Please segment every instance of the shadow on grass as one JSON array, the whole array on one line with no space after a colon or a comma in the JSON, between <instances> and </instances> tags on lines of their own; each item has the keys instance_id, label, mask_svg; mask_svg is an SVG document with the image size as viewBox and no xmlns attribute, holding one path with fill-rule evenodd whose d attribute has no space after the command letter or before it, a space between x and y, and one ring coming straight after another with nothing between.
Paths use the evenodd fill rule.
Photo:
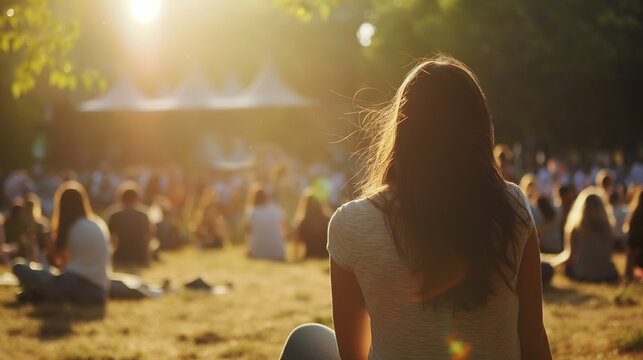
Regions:
<instances>
[{"instance_id":1,"label":"shadow on grass","mask_svg":"<svg viewBox=\"0 0 643 360\"><path fill-rule=\"evenodd\" d=\"M29 317L41 319L42 323L38 332L38 337L42 340L54 340L66 337L75 334L72 327L73 323L85 322L89 322L103 319L105 315L105 306L72 306L60 304L50 304L44 303L42 304L35 304L32 312L28 314Z\"/></svg>"},{"instance_id":2,"label":"shadow on grass","mask_svg":"<svg viewBox=\"0 0 643 360\"><path fill-rule=\"evenodd\" d=\"M602 300L602 299L594 295L587 294L580 292L576 289L572 288L558 288L551 286L545 286L543 289L543 297L545 303L554 304L562 304L579 305L584 304L592 300Z\"/></svg>"}]
</instances>

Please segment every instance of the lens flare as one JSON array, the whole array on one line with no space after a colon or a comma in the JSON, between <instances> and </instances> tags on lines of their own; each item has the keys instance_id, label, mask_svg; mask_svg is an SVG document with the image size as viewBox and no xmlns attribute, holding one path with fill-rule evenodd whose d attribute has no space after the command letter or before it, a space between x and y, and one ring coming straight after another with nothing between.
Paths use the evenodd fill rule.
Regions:
<instances>
[{"instance_id":1,"label":"lens flare","mask_svg":"<svg viewBox=\"0 0 643 360\"><path fill-rule=\"evenodd\" d=\"M446 338L446 342L451 360L463 360L467 359L470 353L472 348L471 344L460 339L456 335L452 335Z\"/></svg>"},{"instance_id":2,"label":"lens flare","mask_svg":"<svg viewBox=\"0 0 643 360\"><path fill-rule=\"evenodd\" d=\"M130 6L130 10L133 18L137 21L144 24L149 23L156 19L159 14L161 9L161 5L160 0L134 0Z\"/></svg>"},{"instance_id":3,"label":"lens flare","mask_svg":"<svg viewBox=\"0 0 643 360\"><path fill-rule=\"evenodd\" d=\"M356 34L357 38L359 42L363 47L369 47L372 43L372 38L375 34L376 29L374 25L370 23L366 22L361 24Z\"/></svg>"}]
</instances>

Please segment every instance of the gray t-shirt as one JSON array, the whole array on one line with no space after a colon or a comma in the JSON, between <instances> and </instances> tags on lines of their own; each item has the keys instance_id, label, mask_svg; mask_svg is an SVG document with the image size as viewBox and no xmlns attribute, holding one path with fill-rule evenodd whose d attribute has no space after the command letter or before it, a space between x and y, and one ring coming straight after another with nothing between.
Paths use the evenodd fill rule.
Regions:
<instances>
[{"instance_id":1,"label":"gray t-shirt","mask_svg":"<svg viewBox=\"0 0 643 360\"><path fill-rule=\"evenodd\" d=\"M250 231L248 243L248 251L252 257L262 259L279 260L283 260L285 256L285 240L282 232L283 214L281 210L276 204L269 203L254 208L248 216L247 222L250 227Z\"/></svg>"},{"instance_id":2,"label":"gray t-shirt","mask_svg":"<svg viewBox=\"0 0 643 360\"><path fill-rule=\"evenodd\" d=\"M69 272L82 277L107 290L109 286L109 282L108 275L110 264L109 234L106 225L100 218L96 217L91 219L85 218L80 219L74 222L68 234L67 245L70 255L70 262L67 266L64 271Z\"/></svg>"},{"instance_id":3,"label":"gray t-shirt","mask_svg":"<svg viewBox=\"0 0 643 360\"><path fill-rule=\"evenodd\" d=\"M518 333L518 296L514 291L517 279L512 279L512 289L506 286L502 278L497 278L497 294L490 297L486 306L470 311L461 310L454 313L451 307L424 305L416 299L420 283L409 271L399 258L393 239L387 228L383 214L372 202L366 199L360 199L348 203L339 208L332 217L329 227L328 248L331 257L342 268L353 273L360 286L371 322L372 344L368 359L452 359L450 352L461 346L462 351L469 351L468 359L520 359L520 345ZM524 219L530 219L526 227L520 223L516 232L517 262L521 261L524 246L534 225L527 200L517 185L506 183L507 194L519 215Z\"/></svg>"}]
</instances>

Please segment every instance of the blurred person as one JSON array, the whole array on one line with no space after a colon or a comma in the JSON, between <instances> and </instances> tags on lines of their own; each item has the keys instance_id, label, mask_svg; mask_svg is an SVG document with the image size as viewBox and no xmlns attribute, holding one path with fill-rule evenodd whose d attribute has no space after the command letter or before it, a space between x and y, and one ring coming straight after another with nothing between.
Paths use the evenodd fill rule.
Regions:
<instances>
[{"instance_id":1,"label":"blurred person","mask_svg":"<svg viewBox=\"0 0 643 360\"><path fill-rule=\"evenodd\" d=\"M632 201L631 206L631 211L624 225L624 230L627 234L628 238L628 245L626 269L625 275L628 280L632 280L636 276L643 281L643 188L639 188Z\"/></svg>"},{"instance_id":2,"label":"blurred person","mask_svg":"<svg viewBox=\"0 0 643 360\"><path fill-rule=\"evenodd\" d=\"M595 179L592 176L592 170L590 164L586 163L574 173L573 178L573 182L577 192L581 191L587 187L593 184Z\"/></svg>"},{"instance_id":3,"label":"blurred person","mask_svg":"<svg viewBox=\"0 0 643 360\"><path fill-rule=\"evenodd\" d=\"M171 202L173 207L181 212L185 204L186 198L186 190L183 182L181 170L177 168L172 171L169 178L169 182L167 188L167 196Z\"/></svg>"},{"instance_id":4,"label":"blurred person","mask_svg":"<svg viewBox=\"0 0 643 360\"><path fill-rule=\"evenodd\" d=\"M158 196L156 202L161 209L162 215L162 220L155 225L156 229L156 235L159 242L159 250L172 250L177 249L187 243L187 239L185 235L181 230L179 226L176 212L172 207L170 202L165 198L160 198Z\"/></svg>"},{"instance_id":5,"label":"blurred person","mask_svg":"<svg viewBox=\"0 0 643 360\"><path fill-rule=\"evenodd\" d=\"M639 161L635 161L631 166L627 176L625 182L628 186L635 185L643 185L643 162Z\"/></svg>"},{"instance_id":6,"label":"blurred person","mask_svg":"<svg viewBox=\"0 0 643 360\"><path fill-rule=\"evenodd\" d=\"M392 102L372 123L378 125L367 161L361 199L346 203L335 212L329 226L328 249L330 255L333 319L336 335L336 346L332 330L315 325L305 325L292 332L283 349L282 359L312 359L328 353L327 359L422 359L430 358L523 359L550 359L551 355L542 317L542 295L537 232L525 197L518 187L503 180L494 162L492 124L484 95L473 73L456 59L441 58L419 64L406 78ZM461 345L457 354L450 353L450 345L456 341Z\"/></svg>"},{"instance_id":7,"label":"blurred person","mask_svg":"<svg viewBox=\"0 0 643 360\"><path fill-rule=\"evenodd\" d=\"M11 200L11 205L4 223L4 233L6 243L14 248L13 256L21 257L36 261L38 260L38 248L35 237L30 232L30 230L24 202L23 198L15 198Z\"/></svg>"},{"instance_id":8,"label":"blurred person","mask_svg":"<svg viewBox=\"0 0 643 360\"><path fill-rule=\"evenodd\" d=\"M8 263L11 253L10 249L4 244L6 244L5 240L4 223L4 218L1 213L0 216L0 265L4 265Z\"/></svg>"},{"instance_id":9,"label":"blurred person","mask_svg":"<svg viewBox=\"0 0 643 360\"><path fill-rule=\"evenodd\" d=\"M248 236L248 255L253 258L283 261L285 257L285 240L286 226L282 209L275 203L271 201L263 188L260 184L255 184L251 190L249 197L250 203L247 213L246 224L246 232Z\"/></svg>"},{"instance_id":10,"label":"blurred person","mask_svg":"<svg viewBox=\"0 0 643 360\"><path fill-rule=\"evenodd\" d=\"M335 208L339 207L343 199L343 193L345 185L347 180L346 175L342 170L338 168L333 173L330 179L330 194L328 200L329 205Z\"/></svg>"},{"instance_id":11,"label":"blurred person","mask_svg":"<svg viewBox=\"0 0 643 360\"><path fill-rule=\"evenodd\" d=\"M285 164L280 164L274 168L270 176L270 181L266 189L265 189L268 195L274 202L278 203L285 212L286 216L290 217L294 215L297 209L300 189L296 187L291 169Z\"/></svg>"},{"instance_id":12,"label":"blurred person","mask_svg":"<svg viewBox=\"0 0 643 360\"><path fill-rule=\"evenodd\" d=\"M158 173L153 173L146 183L144 193L143 199L143 203L149 206L154 202L157 196L161 195L162 191L161 186L161 181L160 177Z\"/></svg>"},{"instance_id":13,"label":"blurred person","mask_svg":"<svg viewBox=\"0 0 643 360\"><path fill-rule=\"evenodd\" d=\"M614 222L612 230L614 241L615 248L622 251L626 249L627 244L627 235L624 231L624 225L630 211L627 205L623 204L621 194L615 190L609 197L609 202L611 206L613 212Z\"/></svg>"},{"instance_id":14,"label":"blurred person","mask_svg":"<svg viewBox=\"0 0 643 360\"><path fill-rule=\"evenodd\" d=\"M513 153L507 145L503 144L497 144L494 148L494 156L496 163L502 176L504 180L517 184L519 183L519 179L515 174L512 164L513 157Z\"/></svg>"},{"instance_id":15,"label":"blurred person","mask_svg":"<svg viewBox=\"0 0 643 360\"><path fill-rule=\"evenodd\" d=\"M113 257L114 263L119 263L144 266L148 266L151 258L150 241L152 237L152 231L146 208L140 201L140 189L137 183L130 181L124 181L117 190L120 208L108 216L108 227L110 231L112 239L112 243L115 250Z\"/></svg>"},{"instance_id":16,"label":"blurred person","mask_svg":"<svg viewBox=\"0 0 643 360\"><path fill-rule=\"evenodd\" d=\"M561 221L561 226L560 231L562 240L564 232L564 227L569 213L573 205L576 195L574 188L572 186L564 185L559 187L558 192L558 197L560 205Z\"/></svg>"},{"instance_id":17,"label":"blurred person","mask_svg":"<svg viewBox=\"0 0 643 360\"><path fill-rule=\"evenodd\" d=\"M532 173L526 173L521 179L519 185L520 188L525 195L529 201L529 205L531 213L537 226L542 223L542 216L538 210L537 205L538 198L540 194L539 189L538 181L536 176Z\"/></svg>"},{"instance_id":18,"label":"blurred person","mask_svg":"<svg viewBox=\"0 0 643 360\"><path fill-rule=\"evenodd\" d=\"M24 198L27 192L32 192L35 190L35 186L32 180L29 176L26 170L22 169L18 169L9 173L4 181L3 188L5 197L9 200L17 198Z\"/></svg>"},{"instance_id":19,"label":"blurred person","mask_svg":"<svg viewBox=\"0 0 643 360\"><path fill-rule=\"evenodd\" d=\"M206 187L202 193L199 206L194 215L194 222L193 229L196 240L197 247L202 248L223 248L228 242L227 236L226 223L222 211L222 206L219 200L210 187Z\"/></svg>"},{"instance_id":20,"label":"blurred person","mask_svg":"<svg viewBox=\"0 0 643 360\"><path fill-rule=\"evenodd\" d=\"M563 251L563 242L560 230L561 226L561 214L554 207L548 197L544 196L540 196L537 201L538 209L543 218L542 222L537 226L538 234L540 241L540 251L543 253L557 254Z\"/></svg>"},{"instance_id":21,"label":"blurred person","mask_svg":"<svg viewBox=\"0 0 643 360\"><path fill-rule=\"evenodd\" d=\"M305 251L304 256L308 258L328 258L328 253L326 247L328 225L331 213L327 203L319 199L310 189L306 189L302 194L299 201L299 206L295 218L295 243L305 245Z\"/></svg>"},{"instance_id":22,"label":"blurred person","mask_svg":"<svg viewBox=\"0 0 643 360\"><path fill-rule=\"evenodd\" d=\"M601 194L603 190L593 185L580 192L569 214L565 225L564 244L564 251L548 259L549 263L555 267L561 264L566 264L565 272L570 278L581 281L601 282L618 280L618 274L614 264L611 259L613 246L612 226L614 222L609 204L605 203Z\"/></svg>"},{"instance_id":23,"label":"blurred person","mask_svg":"<svg viewBox=\"0 0 643 360\"><path fill-rule=\"evenodd\" d=\"M50 222L42 213L40 202L40 198L35 193L28 193L25 198L25 211L24 213L29 235L33 237L33 241L37 251L36 252L37 260L42 263L47 263L45 252L50 246Z\"/></svg>"},{"instance_id":24,"label":"blurred person","mask_svg":"<svg viewBox=\"0 0 643 360\"><path fill-rule=\"evenodd\" d=\"M602 188L608 198L614 191L614 187L615 175L613 171L609 169L603 168L597 174L595 178L596 179L595 184L598 187Z\"/></svg>"},{"instance_id":25,"label":"blurred person","mask_svg":"<svg viewBox=\"0 0 643 360\"><path fill-rule=\"evenodd\" d=\"M539 195L546 195L547 197L551 197L553 192L554 186L556 182L556 177L557 165L555 159L548 159L545 163L545 165L540 167L537 173L538 184L539 190Z\"/></svg>"},{"instance_id":26,"label":"blurred person","mask_svg":"<svg viewBox=\"0 0 643 360\"><path fill-rule=\"evenodd\" d=\"M95 206L100 209L104 209L109 206L113 199L115 186L118 182L117 177L112 173L111 168L108 163L104 162L100 166L98 170L94 171L91 177L90 192L91 198Z\"/></svg>"},{"instance_id":27,"label":"blurred person","mask_svg":"<svg viewBox=\"0 0 643 360\"><path fill-rule=\"evenodd\" d=\"M50 252L56 266L63 270L57 275L42 269L42 264L18 260L13 266L13 271L22 286L23 292L19 297L20 300L70 303L80 305L105 305L109 283L110 257L109 236L106 225L100 218L92 213L87 194L83 186L75 181L69 181L62 184L56 193L54 211L52 219L53 241Z\"/></svg>"}]
</instances>

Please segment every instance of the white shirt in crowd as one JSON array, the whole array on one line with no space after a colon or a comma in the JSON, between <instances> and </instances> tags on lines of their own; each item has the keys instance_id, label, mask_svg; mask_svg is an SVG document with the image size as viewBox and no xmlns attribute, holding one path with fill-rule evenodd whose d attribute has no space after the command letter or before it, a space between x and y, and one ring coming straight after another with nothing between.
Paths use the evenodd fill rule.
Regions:
<instances>
[{"instance_id":1,"label":"white shirt in crowd","mask_svg":"<svg viewBox=\"0 0 643 360\"><path fill-rule=\"evenodd\" d=\"M82 277L108 291L110 282L108 275L111 262L111 258L108 232L106 224L100 218L96 217L91 219L85 218L80 219L74 222L69 232L67 240L67 247L69 251L70 258L70 262L64 270L65 272L69 272Z\"/></svg>"},{"instance_id":2,"label":"white shirt in crowd","mask_svg":"<svg viewBox=\"0 0 643 360\"><path fill-rule=\"evenodd\" d=\"M285 240L282 231L282 226L284 219L283 211L274 203L268 203L263 205L255 206L249 215L247 223L250 227L248 246L250 255L255 258L277 260L283 260L285 255Z\"/></svg>"}]
</instances>

